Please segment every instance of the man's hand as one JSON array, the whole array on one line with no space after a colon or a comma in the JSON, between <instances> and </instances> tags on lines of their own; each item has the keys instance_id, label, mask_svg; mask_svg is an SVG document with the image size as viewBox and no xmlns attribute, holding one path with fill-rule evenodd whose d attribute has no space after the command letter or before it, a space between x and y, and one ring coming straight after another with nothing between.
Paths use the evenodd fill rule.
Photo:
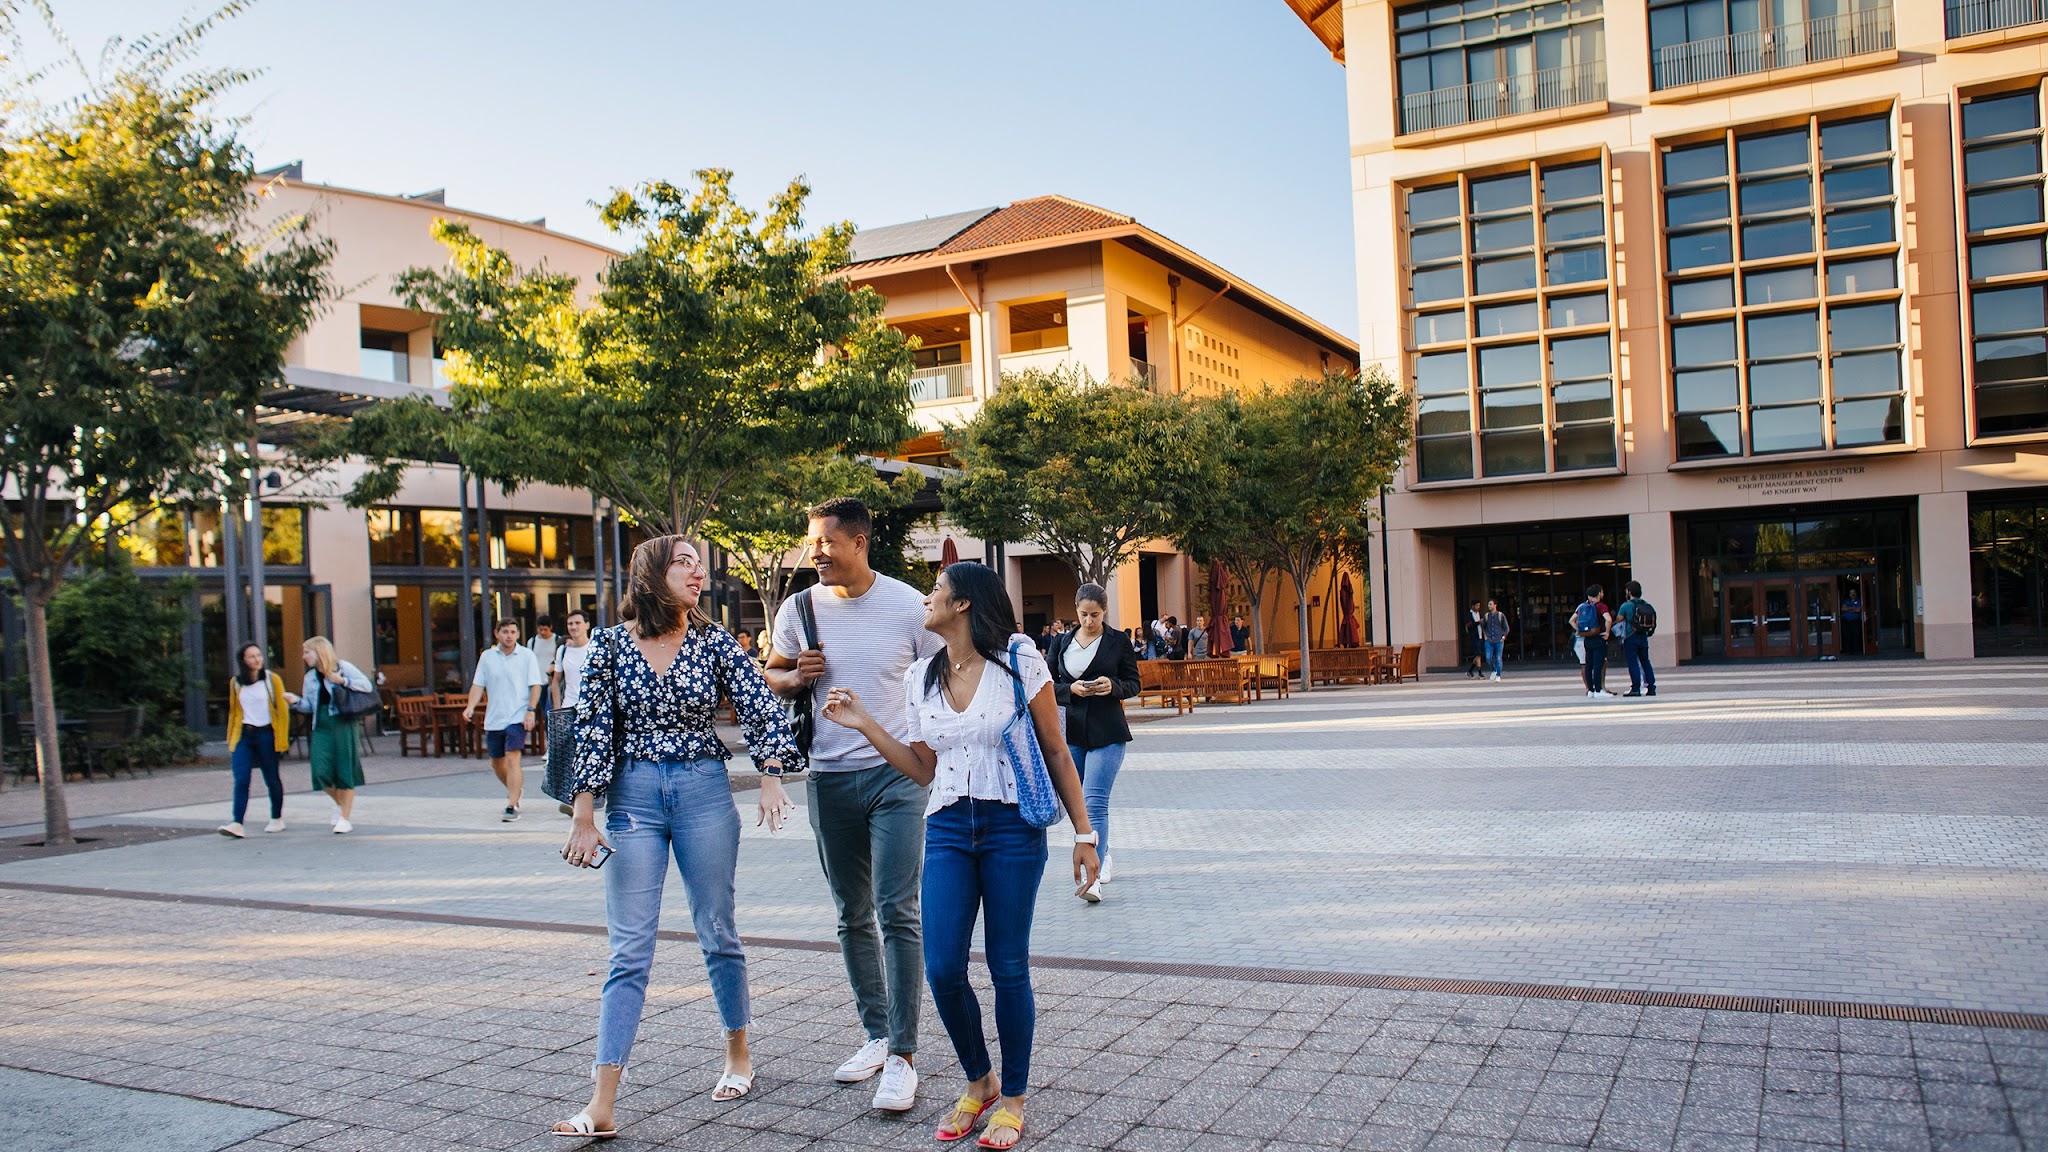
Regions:
<instances>
[{"instance_id":1,"label":"man's hand","mask_svg":"<svg viewBox=\"0 0 2048 1152\"><path fill-rule=\"evenodd\" d=\"M807 649L799 654L796 661L795 670L799 683L805 686L811 685L823 676L826 670L825 658L821 649Z\"/></svg>"}]
</instances>

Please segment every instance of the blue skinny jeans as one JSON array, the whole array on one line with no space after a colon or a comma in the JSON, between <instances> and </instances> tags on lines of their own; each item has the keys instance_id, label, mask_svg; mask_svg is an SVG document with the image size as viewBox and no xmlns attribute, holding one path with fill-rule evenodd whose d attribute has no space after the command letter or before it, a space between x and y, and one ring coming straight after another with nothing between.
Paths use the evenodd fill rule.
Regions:
<instances>
[{"instance_id":1,"label":"blue skinny jeans","mask_svg":"<svg viewBox=\"0 0 2048 1152\"><path fill-rule=\"evenodd\" d=\"M716 758L673 762L627 761L608 790L605 837L615 854L603 870L611 961L610 973L602 992L595 1064L625 1066L639 1026L656 946L663 889L672 853L685 885L692 918L722 1023L729 1032L747 1027L750 1018L746 960L735 920L735 880L741 821L731 796L725 764Z\"/></svg>"},{"instance_id":2,"label":"blue skinny jeans","mask_svg":"<svg viewBox=\"0 0 2048 1152\"><path fill-rule=\"evenodd\" d=\"M232 819L237 824L244 822L250 796L253 772L260 768L268 795L270 818L276 820L282 817L285 791L280 772L279 759L272 727L244 725L231 758L233 785Z\"/></svg>"},{"instance_id":3,"label":"blue skinny jeans","mask_svg":"<svg viewBox=\"0 0 2048 1152\"><path fill-rule=\"evenodd\" d=\"M1037 892L1047 861L1046 832L1031 827L1019 816L1017 806L990 800L963 798L928 816L923 881L923 938L926 975L936 1007L969 1082L987 1076L992 1068L979 1005L967 973L977 914L985 910L984 945L995 1001L995 1018L1002 1058L1001 1093L1021 1097L1027 1090L1036 1011L1029 966L1029 943Z\"/></svg>"},{"instance_id":4,"label":"blue skinny jeans","mask_svg":"<svg viewBox=\"0 0 2048 1152\"><path fill-rule=\"evenodd\" d=\"M1109 824L1109 797L1124 761L1127 745L1122 742L1093 749L1085 749L1069 744L1068 749L1082 780L1085 807L1093 829L1100 836L1097 847L1100 856L1107 859L1110 849Z\"/></svg>"},{"instance_id":5,"label":"blue skinny jeans","mask_svg":"<svg viewBox=\"0 0 2048 1152\"><path fill-rule=\"evenodd\" d=\"M1491 675L1498 676L1502 674L1502 657L1504 645L1504 640L1484 640L1485 665Z\"/></svg>"}]
</instances>

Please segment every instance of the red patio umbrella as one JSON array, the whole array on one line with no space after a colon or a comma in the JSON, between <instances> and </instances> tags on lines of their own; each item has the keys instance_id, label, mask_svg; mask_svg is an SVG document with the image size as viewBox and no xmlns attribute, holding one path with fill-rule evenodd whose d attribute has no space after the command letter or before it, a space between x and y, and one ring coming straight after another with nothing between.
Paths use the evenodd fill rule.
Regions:
<instances>
[{"instance_id":1,"label":"red patio umbrella","mask_svg":"<svg viewBox=\"0 0 2048 1152\"><path fill-rule=\"evenodd\" d=\"M1340 619L1338 641L1339 647L1354 648L1362 646L1362 630L1351 580L1348 575L1340 570L1338 576L1340 582L1339 595L1339 605Z\"/></svg>"},{"instance_id":2,"label":"red patio umbrella","mask_svg":"<svg viewBox=\"0 0 2048 1152\"><path fill-rule=\"evenodd\" d=\"M1210 594L1209 600L1210 636L1210 652L1213 657L1229 656L1233 650L1230 630L1226 614L1227 571L1220 561L1212 561L1209 574Z\"/></svg>"},{"instance_id":3,"label":"red patio umbrella","mask_svg":"<svg viewBox=\"0 0 2048 1152\"><path fill-rule=\"evenodd\" d=\"M957 546L953 538L948 536L943 539L941 554L941 563L942 567L953 565L959 562L959 555Z\"/></svg>"}]
</instances>

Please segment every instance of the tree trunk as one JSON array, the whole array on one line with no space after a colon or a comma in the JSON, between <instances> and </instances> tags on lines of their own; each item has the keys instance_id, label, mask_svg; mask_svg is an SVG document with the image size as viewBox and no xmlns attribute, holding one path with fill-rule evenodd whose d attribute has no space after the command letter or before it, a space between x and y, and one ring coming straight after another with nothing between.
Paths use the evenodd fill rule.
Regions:
<instances>
[{"instance_id":1,"label":"tree trunk","mask_svg":"<svg viewBox=\"0 0 2048 1152\"><path fill-rule=\"evenodd\" d=\"M1301 687L1304 692L1312 690L1311 661L1310 617L1307 594L1309 576L1290 571L1289 574L1297 594L1297 604L1301 666Z\"/></svg>"},{"instance_id":2,"label":"tree trunk","mask_svg":"<svg viewBox=\"0 0 2048 1152\"><path fill-rule=\"evenodd\" d=\"M27 650L39 778L45 806L45 844L53 846L71 844L72 837L65 794L61 750L47 628L47 609L54 589L40 583L23 582L22 587L27 626Z\"/></svg>"}]
</instances>

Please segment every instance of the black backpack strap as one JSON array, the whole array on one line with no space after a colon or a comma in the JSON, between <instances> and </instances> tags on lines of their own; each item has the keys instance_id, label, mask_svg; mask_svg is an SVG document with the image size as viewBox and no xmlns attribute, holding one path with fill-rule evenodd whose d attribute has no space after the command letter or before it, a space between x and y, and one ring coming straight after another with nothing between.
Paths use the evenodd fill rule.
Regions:
<instances>
[{"instance_id":1,"label":"black backpack strap","mask_svg":"<svg viewBox=\"0 0 2048 1152\"><path fill-rule=\"evenodd\" d=\"M817 649L819 644L816 621L811 599L813 589L807 588L796 594L797 610L802 637L806 651Z\"/></svg>"}]
</instances>

